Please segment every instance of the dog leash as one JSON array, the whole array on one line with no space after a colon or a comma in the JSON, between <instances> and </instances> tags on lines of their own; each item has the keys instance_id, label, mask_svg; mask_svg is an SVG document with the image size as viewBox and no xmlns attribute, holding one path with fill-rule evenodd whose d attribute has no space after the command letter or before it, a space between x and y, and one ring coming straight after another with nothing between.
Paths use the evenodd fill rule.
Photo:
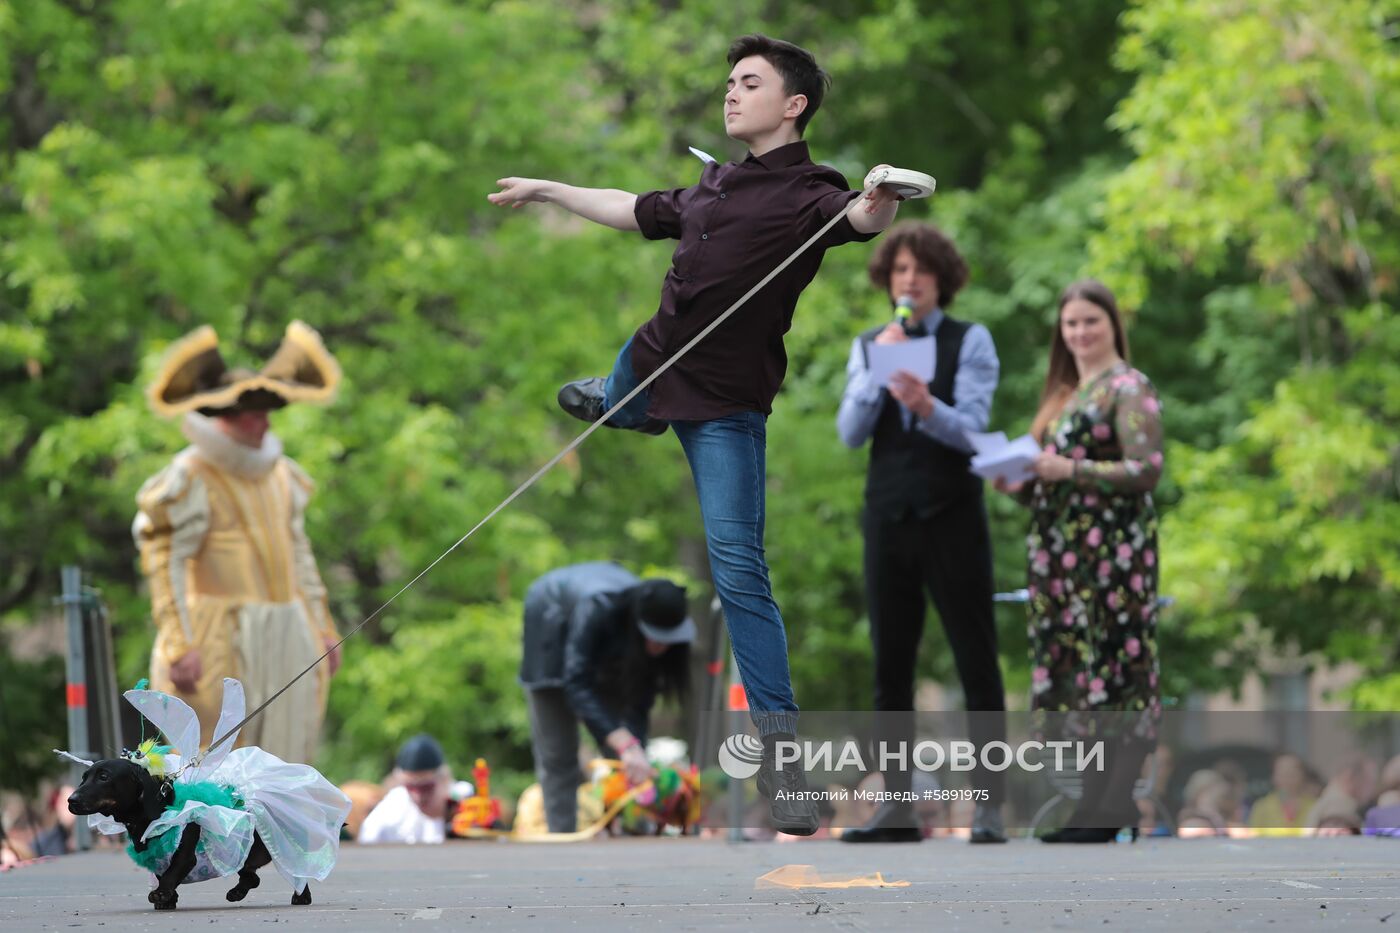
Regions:
<instances>
[{"instance_id":1,"label":"dog leash","mask_svg":"<svg viewBox=\"0 0 1400 933\"><path fill-rule=\"evenodd\" d=\"M851 199L845 207L686 344L522 483L474 526L372 613L352 628L324 653L235 725L213 740L205 751L194 756L176 774L198 766L204 757L233 736L352 636L377 617L424 576L526 491L633 399L641 393L760 290L790 265L850 212L856 205L865 201L896 170L888 168L867 177L865 186L857 197Z\"/></svg>"}]
</instances>

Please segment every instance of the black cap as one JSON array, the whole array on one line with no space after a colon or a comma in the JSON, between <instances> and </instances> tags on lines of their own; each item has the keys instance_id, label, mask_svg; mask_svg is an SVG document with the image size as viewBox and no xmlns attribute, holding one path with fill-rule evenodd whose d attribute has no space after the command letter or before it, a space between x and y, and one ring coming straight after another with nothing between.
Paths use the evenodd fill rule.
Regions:
<instances>
[{"instance_id":1,"label":"black cap","mask_svg":"<svg viewBox=\"0 0 1400 933\"><path fill-rule=\"evenodd\" d=\"M634 618L645 637L664 644L688 643L694 639L696 632L695 624L687 616L686 592L683 588L666 579L649 579L641 582L633 589L632 606Z\"/></svg>"},{"instance_id":2,"label":"black cap","mask_svg":"<svg viewBox=\"0 0 1400 933\"><path fill-rule=\"evenodd\" d=\"M416 772L435 770L444 764L445 758L441 745L431 736L423 732L411 738L401 746L396 759L396 766L403 771Z\"/></svg>"}]
</instances>

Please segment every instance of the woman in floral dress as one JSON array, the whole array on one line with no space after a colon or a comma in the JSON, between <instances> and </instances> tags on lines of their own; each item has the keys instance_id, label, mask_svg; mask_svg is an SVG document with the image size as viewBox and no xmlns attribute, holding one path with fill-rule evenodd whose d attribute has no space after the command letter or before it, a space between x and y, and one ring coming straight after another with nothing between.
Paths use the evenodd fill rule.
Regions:
<instances>
[{"instance_id":1,"label":"woman in floral dress","mask_svg":"<svg viewBox=\"0 0 1400 933\"><path fill-rule=\"evenodd\" d=\"M1158 561L1157 518L1152 495L1163 466L1160 403L1148 378L1127 364L1127 340L1113 294L1098 281L1086 280L1070 284L1061 296L1046 385L1031 433L1044 445L1032 483L998 486L1030 506L1032 514L1028 548L1033 710L1049 713L1113 713L1085 725L1099 736L1113 736L1103 772L1085 772L1083 796L1066 829L1041 838L1055 842L1107 842L1122 827L1136 824L1136 809L1130 792L1153 741L1159 710L1156 642Z\"/></svg>"}]
</instances>

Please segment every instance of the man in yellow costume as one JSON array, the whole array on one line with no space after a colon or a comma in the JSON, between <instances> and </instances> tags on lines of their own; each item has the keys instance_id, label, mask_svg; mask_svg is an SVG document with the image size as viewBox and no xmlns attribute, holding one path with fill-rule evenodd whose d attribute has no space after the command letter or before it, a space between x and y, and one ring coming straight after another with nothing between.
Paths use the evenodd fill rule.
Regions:
<instances>
[{"instance_id":1,"label":"man in yellow costume","mask_svg":"<svg viewBox=\"0 0 1400 933\"><path fill-rule=\"evenodd\" d=\"M147 396L158 415L183 417L182 431L191 444L139 489L133 533L149 583L157 633L151 664L152 688L178 696L198 712L204 747L213 740L225 676L242 680L251 711L286 684L339 639L303 520L314 485L306 473L282 451L281 440L268 430L268 412L295 401L328 402L340 379L340 369L313 328L294 321L276 352L259 373L226 366L213 328L203 326L172 346ZM339 664L338 650L239 732L238 746L255 745L289 762L313 762L330 679Z\"/></svg>"}]
</instances>

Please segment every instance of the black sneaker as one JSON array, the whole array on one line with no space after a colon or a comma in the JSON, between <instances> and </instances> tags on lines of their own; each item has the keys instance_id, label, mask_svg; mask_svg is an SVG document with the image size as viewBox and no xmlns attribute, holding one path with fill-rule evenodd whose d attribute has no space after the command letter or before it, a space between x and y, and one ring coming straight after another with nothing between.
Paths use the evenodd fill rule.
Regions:
<instances>
[{"instance_id":1,"label":"black sneaker","mask_svg":"<svg viewBox=\"0 0 1400 933\"><path fill-rule=\"evenodd\" d=\"M757 778L758 793L770 801L772 819L776 830L793 835L808 836L816 832L819 821L817 803L808 797L809 792L805 773L793 763L782 769L777 768L776 759L769 749L765 751Z\"/></svg>"},{"instance_id":2,"label":"black sneaker","mask_svg":"<svg viewBox=\"0 0 1400 933\"><path fill-rule=\"evenodd\" d=\"M591 377L566 383L559 391L557 398L560 406L565 412L578 419L590 423L598 421L606 411L604 404L604 393L605 381L604 377ZM649 417L643 424L631 429L647 434L658 435L665 433L669 426L667 422ZM605 427L618 428L618 426L607 421Z\"/></svg>"},{"instance_id":3,"label":"black sneaker","mask_svg":"<svg viewBox=\"0 0 1400 933\"><path fill-rule=\"evenodd\" d=\"M839 837L843 843L898 843L922 841L922 835L912 804L900 802L886 802L881 805L869 822L861 827L848 829Z\"/></svg>"},{"instance_id":4,"label":"black sneaker","mask_svg":"<svg viewBox=\"0 0 1400 933\"><path fill-rule=\"evenodd\" d=\"M978 803L975 808L974 817L971 828L969 841L974 844L996 844L1008 842L1000 809L989 803Z\"/></svg>"}]
</instances>

